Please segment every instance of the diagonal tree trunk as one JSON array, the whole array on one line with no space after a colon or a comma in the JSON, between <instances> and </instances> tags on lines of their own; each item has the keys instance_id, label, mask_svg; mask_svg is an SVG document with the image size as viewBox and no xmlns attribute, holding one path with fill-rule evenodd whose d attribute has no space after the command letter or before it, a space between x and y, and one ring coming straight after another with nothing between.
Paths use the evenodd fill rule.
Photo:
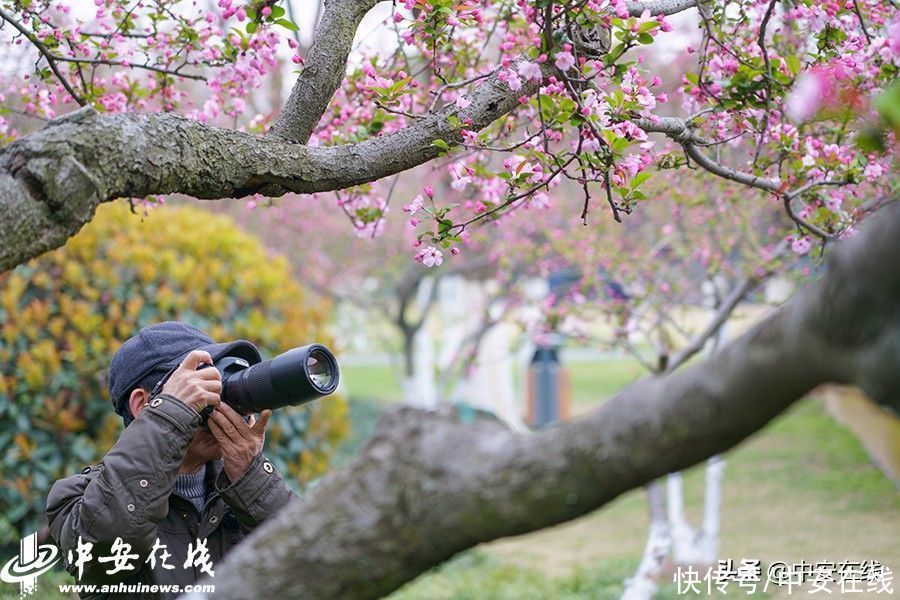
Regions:
<instances>
[{"instance_id":1,"label":"diagonal tree trunk","mask_svg":"<svg viewBox=\"0 0 900 600\"><path fill-rule=\"evenodd\" d=\"M361 599L381 597L455 554L480 543L556 525L595 510L621 494L671 472L683 469L732 447L762 427L818 385L828 382L855 383L884 405L900 410L900 272L895 263L900 251L900 203L892 203L873 218L864 233L838 247L829 258L829 270L823 280L803 290L764 321L705 360L672 373L636 382L587 417L532 434L516 434L497 421L482 419L464 425L454 412L437 412L401 407L383 415L372 438L354 462L326 476L319 485L256 531L219 566L215 583L230 598L284 597Z\"/></svg>"}]
</instances>

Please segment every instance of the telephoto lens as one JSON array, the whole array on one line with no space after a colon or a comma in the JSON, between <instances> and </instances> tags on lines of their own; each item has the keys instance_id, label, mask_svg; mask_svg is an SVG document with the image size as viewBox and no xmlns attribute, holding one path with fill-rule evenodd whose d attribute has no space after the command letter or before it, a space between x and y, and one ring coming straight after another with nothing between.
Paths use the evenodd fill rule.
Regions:
<instances>
[{"instance_id":1,"label":"telephoto lens","mask_svg":"<svg viewBox=\"0 0 900 600\"><path fill-rule=\"evenodd\" d=\"M339 372L336 357L322 344L311 344L289 350L270 360L246 367L247 363L240 359L232 358L227 365L217 361L216 366L222 374L222 400L243 416L267 409L275 409L291 405L300 405L333 393L339 384Z\"/></svg>"}]
</instances>

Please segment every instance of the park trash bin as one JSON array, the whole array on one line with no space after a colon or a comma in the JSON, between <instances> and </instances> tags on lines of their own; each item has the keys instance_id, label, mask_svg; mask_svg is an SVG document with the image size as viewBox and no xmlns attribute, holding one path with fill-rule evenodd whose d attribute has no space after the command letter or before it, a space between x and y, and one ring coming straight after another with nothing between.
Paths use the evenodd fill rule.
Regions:
<instances>
[{"instance_id":1,"label":"park trash bin","mask_svg":"<svg viewBox=\"0 0 900 600\"><path fill-rule=\"evenodd\" d=\"M528 367L527 390L527 411L526 420L531 427L539 428L561 420L566 420L569 416L570 395L569 374L559 359L559 350L561 346L562 336L552 334L538 344Z\"/></svg>"}]
</instances>

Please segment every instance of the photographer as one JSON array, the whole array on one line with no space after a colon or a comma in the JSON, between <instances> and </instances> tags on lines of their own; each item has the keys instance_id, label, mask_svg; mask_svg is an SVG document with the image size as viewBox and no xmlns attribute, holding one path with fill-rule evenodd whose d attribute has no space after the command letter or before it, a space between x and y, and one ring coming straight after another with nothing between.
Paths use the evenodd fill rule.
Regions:
<instances>
[{"instance_id":1,"label":"photographer","mask_svg":"<svg viewBox=\"0 0 900 600\"><path fill-rule=\"evenodd\" d=\"M261 453L271 410L264 410L258 420L246 419L221 400L222 378L217 368L200 368L228 355L256 364L262 359L256 347L245 340L218 344L197 328L176 321L150 325L125 342L111 361L108 383L113 406L127 427L100 463L53 484L47 501L47 516L51 532L70 571L80 583L119 584L114 593L83 593L82 598L125 597L177 597L170 585L188 586L213 573L216 565L247 533L295 498L271 463ZM207 429L201 425L201 410L212 406ZM169 375L158 394L151 395L156 384ZM148 592L154 584L160 586L155 593Z\"/></svg>"}]
</instances>

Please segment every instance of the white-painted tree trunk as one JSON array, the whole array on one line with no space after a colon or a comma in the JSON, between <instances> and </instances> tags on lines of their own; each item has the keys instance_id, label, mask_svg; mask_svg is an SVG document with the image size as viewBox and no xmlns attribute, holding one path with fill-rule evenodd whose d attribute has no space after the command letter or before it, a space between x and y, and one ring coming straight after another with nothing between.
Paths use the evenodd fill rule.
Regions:
<instances>
[{"instance_id":1,"label":"white-painted tree trunk","mask_svg":"<svg viewBox=\"0 0 900 600\"><path fill-rule=\"evenodd\" d=\"M440 283L438 298L438 312L440 316L441 332L441 338L438 356L438 365L442 372L452 367L453 362L465 343L468 332L476 326L482 311L482 295L479 282L471 282L458 275L443 278Z\"/></svg>"},{"instance_id":2,"label":"white-painted tree trunk","mask_svg":"<svg viewBox=\"0 0 900 600\"><path fill-rule=\"evenodd\" d=\"M634 576L625 581L625 588L622 596L622 600L651 600L656 593L659 578L663 575L670 552L672 541L666 505L666 491L659 480L655 480L646 486L646 493L649 507L650 521L649 533L641 561Z\"/></svg>"},{"instance_id":3,"label":"white-painted tree trunk","mask_svg":"<svg viewBox=\"0 0 900 600\"><path fill-rule=\"evenodd\" d=\"M438 367L441 373L448 373L457 366L454 362L467 352L476 351L476 358L472 368L460 374L453 383L449 393L448 400L465 402L475 407L492 413L516 430L524 429L524 425L514 391L514 369L513 342L516 328L509 324L501 323L491 328L478 340L477 333L485 327L485 319L492 317L488 312L488 295L482 282L468 280L460 276L443 278L440 285L439 298L441 321L441 341L438 359ZM477 348L466 347L472 344L478 344Z\"/></svg>"},{"instance_id":4,"label":"white-painted tree trunk","mask_svg":"<svg viewBox=\"0 0 900 600\"><path fill-rule=\"evenodd\" d=\"M521 408L516 401L514 382L515 359L513 345L515 326L508 323L500 323L489 330L482 339L475 367L463 380L467 401L474 406L491 412L508 424L515 430L525 430Z\"/></svg>"},{"instance_id":5,"label":"white-painted tree trunk","mask_svg":"<svg viewBox=\"0 0 900 600\"><path fill-rule=\"evenodd\" d=\"M412 345L412 373L406 373L402 385L402 389L405 403L414 406L424 408L433 408L437 406L438 400L437 387L435 379L436 355L434 336L430 330L430 326L433 320L430 315L424 315L422 324L414 335ZM429 305L429 299L435 282L432 277L422 281L416 299L417 308L422 312L426 311Z\"/></svg>"},{"instance_id":6,"label":"white-painted tree trunk","mask_svg":"<svg viewBox=\"0 0 900 600\"><path fill-rule=\"evenodd\" d=\"M647 496L652 518L643 558L635 576L626 582L626 587L623 597L632 600L650 600L656 594L660 572L671 552L671 561L674 566L691 566L698 568L714 565L717 561L720 544L722 492L725 462L721 456L716 455L707 460L704 484L704 515L700 530L689 524L684 508L683 481L681 472L670 473L666 479L666 492L664 496L657 488L662 489L660 479L647 486ZM718 307L727 290L727 282L722 278L713 278L704 284L707 305L714 309ZM725 334L724 323L707 344L708 351L713 352L718 348ZM658 516L660 496L665 506L662 516ZM659 558L655 552L666 551L666 556Z\"/></svg>"},{"instance_id":7,"label":"white-painted tree trunk","mask_svg":"<svg viewBox=\"0 0 900 600\"><path fill-rule=\"evenodd\" d=\"M684 566L691 565L695 566L712 565L717 561L720 542L720 523L722 484L725 462L719 455L709 458L706 467L705 477L703 522L700 528L693 527L687 520L684 509L682 476L680 472L670 474L667 478L668 504L668 514L672 536L672 555L674 564Z\"/></svg>"}]
</instances>

